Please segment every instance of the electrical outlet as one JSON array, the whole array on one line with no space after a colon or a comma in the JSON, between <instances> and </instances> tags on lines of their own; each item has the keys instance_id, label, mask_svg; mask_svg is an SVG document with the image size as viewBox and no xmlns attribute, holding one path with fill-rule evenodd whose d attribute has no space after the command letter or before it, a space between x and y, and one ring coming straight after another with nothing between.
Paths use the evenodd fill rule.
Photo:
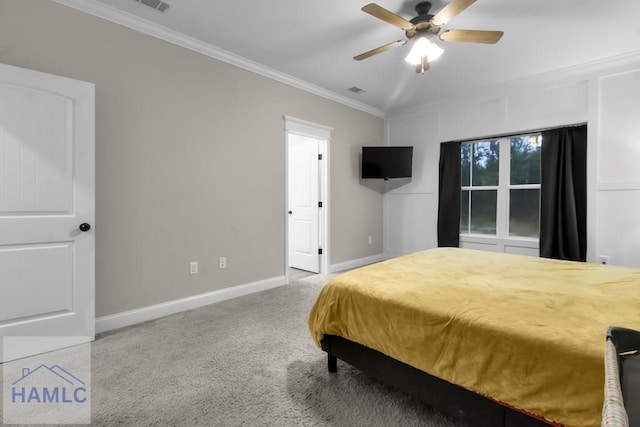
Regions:
<instances>
[{"instance_id":1,"label":"electrical outlet","mask_svg":"<svg viewBox=\"0 0 640 427\"><path fill-rule=\"evenodd\" d=\"M608 265L609 263L609 256L603 255L601 255L600 258L600 263L604 265Z\"/></svg>"},{"instance_id":2,"label":"electrical outlet","mask_svg":"<svg viewBox=\"0 0 640 427\"><path fill-rule=\"evenodd\" d=\"M198 269L198 262L194 261L195 262L190 262L189 266L189 270L191 275L198 274L199 270Z\"/></svg>"},{"instance_id":3,"label":"electrical outlet","mask_svg":"<svg viewBox=\"0 0 640 427\"><path fill-rule=\"evenodd\" d=\"M227 264L227 260L226 257L220 257L219 260L219 269L226 269Z\"/></svg>"},{"instance_id":4,"label":"electrical outlet","mask_svg":"<svg viewBox=\"0 0 640 427\"><path fill-rule=\"evenodd\" d=\"M368 244L372 244L372 236L368 236Z\"/></svg>"}]
</instances>

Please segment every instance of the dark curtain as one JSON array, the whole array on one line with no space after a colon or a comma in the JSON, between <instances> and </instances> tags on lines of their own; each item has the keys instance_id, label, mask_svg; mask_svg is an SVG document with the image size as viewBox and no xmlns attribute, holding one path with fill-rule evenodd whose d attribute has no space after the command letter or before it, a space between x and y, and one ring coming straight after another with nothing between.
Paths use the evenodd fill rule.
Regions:
<instances>
[{"instance_id":1,"label":"dark curtain","mask_svg":"<svg viewBox=\"0 0 640 427\"><path fill-rule=\"evenodd\" d=\"M439 189L438 222L437 227L439 247L459 247L459 241L460 206L461 190L461 142L448 142L440 144L439 177Z\"/></svg>"},{"instance_id":2,"label":"dark curtain","mask_svg":"<svg viewBox=\"0 0 640 427\"><path fill-rule=\"evenodd\" d=\"M541 153L541 201L540 224L540 257L586 262L586 208L587 188L586 184L587 170L587 125L573 127L561 128L542 132L543 138Z\"/></svg>"}]
</instances>

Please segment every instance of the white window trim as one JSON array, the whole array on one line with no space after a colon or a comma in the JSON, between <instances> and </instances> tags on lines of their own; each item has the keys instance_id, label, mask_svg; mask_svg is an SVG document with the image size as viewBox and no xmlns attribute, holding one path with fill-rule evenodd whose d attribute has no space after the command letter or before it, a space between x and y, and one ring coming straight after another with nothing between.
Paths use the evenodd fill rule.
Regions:
<instances>
[{"instance_id":1,"label":"white window trim","mask_svg":"<svg viewBox=\"0 0 640 427\"><path fill-rule=\"evenodd\" d=\"M512 135L496 139L480 139L476 141L470 141L465 144L471 144L478 142L496 140L500 141L499 164L499 186L483 186L479 187L467 186L462 186L461 190L471 190L475 191L490 190L497 190L496 215L496 235L490 235L470 233L459 233L460 243L485 244L494 245L496 251L503 252L508 252L507 248L516 248L539 249L539 238L521 237L509 236L509 221L510 189L540 189L540 184L510 184L510 146L509 139L517 135ZM468 213L471 214L471 205Z\"/></svg>"}]
</instances>

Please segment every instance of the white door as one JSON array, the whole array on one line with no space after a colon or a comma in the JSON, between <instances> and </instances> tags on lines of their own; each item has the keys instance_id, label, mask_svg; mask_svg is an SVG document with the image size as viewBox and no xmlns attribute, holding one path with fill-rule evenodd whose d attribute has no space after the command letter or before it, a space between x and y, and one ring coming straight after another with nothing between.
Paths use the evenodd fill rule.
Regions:
<instances>
[{"instance_id":1,"label":"white door","mask_svg":"<svg viewBox=\"0 0 640 427\"><path fill-rule=\"evenodd\" d=\"M319 139L288 133L288 159L289 240L289 266L316 273L320 272L319 237L319 196L320 192L319 175Z\"/></svg>"},{"instance_id":2,"label":"white door","mask_svg":"<svg viewBox=\"0 0 640 427\"><path fill-rule=\"evenodd\" d=\"M95 332L94 278L94 85L88 83L0 64L0 336L41 336L37 343L24 348L4 348L0 355L6 361L92 340Z\"/></svg>"}]
</instances>

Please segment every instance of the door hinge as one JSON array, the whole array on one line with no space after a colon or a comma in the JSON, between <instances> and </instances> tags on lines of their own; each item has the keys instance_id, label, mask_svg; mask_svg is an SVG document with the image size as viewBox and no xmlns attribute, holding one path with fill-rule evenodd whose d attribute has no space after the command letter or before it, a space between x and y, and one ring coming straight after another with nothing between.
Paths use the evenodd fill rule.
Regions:
<instances>
[{"instance_id":1,"label":"door hinge","mask_svg":"<svg viewBox=\"0 0 640 427\"><path fill-rule=\"evenodd\" d=\"M321 201L318 202L318 207L321 208L323 207L323 202Z\"/></svg>"},{"instance_id":2,"label":"door hinge","mask_svg":"<svg viewBox=\"0 0 640 427\"><path fill-rule=\"evenodd\" d=\"M321 255L323 254L323 252L322 248L319 248L318 250L318 254Z\"/></svg>"},{"instance_id":3,"label":"door hinge","mask_svg":"<svg viewBox=\"0 0 640 427\"><path fill-rule=\"evenodd\" d=\"M318 160L322 160L323 159L323 155L322 154L318 154Z\"/></svg>"}]
</instances>

